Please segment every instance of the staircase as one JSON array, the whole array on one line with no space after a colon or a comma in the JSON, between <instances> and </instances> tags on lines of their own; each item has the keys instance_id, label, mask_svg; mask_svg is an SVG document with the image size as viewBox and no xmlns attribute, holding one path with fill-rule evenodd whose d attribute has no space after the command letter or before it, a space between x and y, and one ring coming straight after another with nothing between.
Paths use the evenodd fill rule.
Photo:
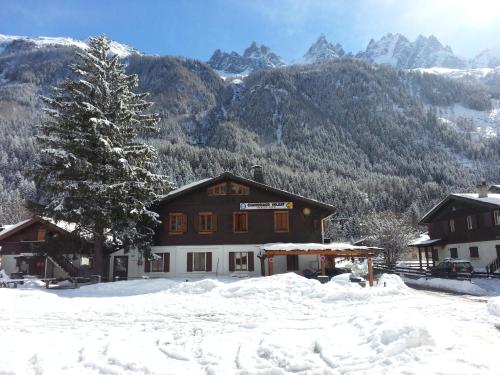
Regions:
<instances>
[{"instance_id":1,"label":"staircase","mask_svg":"<svg viewBox=\"0 0 500 375\"><path fill-rule=\"evenodd\" d=\"M50 261L52 264L52 277L59 278L66 278L75 277L79 276L79 269L76 267L62 255L58 254L59 255L49 256L47 254L47 261Z\"/></svg>"},{"instance_id":2,"label":"staircase","mask_svg":"<svg viewBox=\"0 0 500 375\"><path fill-rule=\"evenodd\" d=\"M487 273L493 273L497 271L500 267L500 258L496 258L496 259L486 266Z\"/></svg>"}]
</instances>

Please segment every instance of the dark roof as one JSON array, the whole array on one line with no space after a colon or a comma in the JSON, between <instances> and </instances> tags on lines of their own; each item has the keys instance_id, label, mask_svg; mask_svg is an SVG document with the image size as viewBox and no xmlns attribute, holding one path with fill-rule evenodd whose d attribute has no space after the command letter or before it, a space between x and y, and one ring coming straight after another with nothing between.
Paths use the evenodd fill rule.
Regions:
<instances>
[{"instance_id":1,"label":"dark roof","mask_svg":"<svg viewBox=\"0 0 500 375\"><path fill-rule=\"evenodd\" d=\"M500 207L500 194L493 194L489 193L487 197L479 198L477 194L451 194L441 201L423 216L419 223L420 224L425 224L429 223L436 214L445 206L452 201L459 201L477 205L479 206L496 208Z\"/></svg>"},{"instance_id":2,"label":"dark roof","mask_svg":"<svg viewBox=\"0 0 500 375\"><path fill-rule=\"evenodd\" d=\"M167 202L177 197L202 188L210 186L215 183L231 180L252 186L270 192L278 194L291 199L295 199L324 209L331 212L335 210L334 206L319 201L314 199L304 197L287 191L272 187L268 185L235 175L229 172L225 172L216 177L209 178L194 182L173 190L159 200L159 203Z\"/></svg>"},{"instance_id":3,"label":"dark roof","mask_svg":"<svg viewBox=\"0 0 500 375\"><path fill-rule=\"evenodd\" d=\"M492 185L489 189L490 192L492 193L496 193L500 194L500 184L498 185Z\"/></svg>"},{"instance_id":4,"label":"dark roof","mask_svg":"<svg viewBox=\"0 0 500 375\"><path fill-rule=\"evenodd\" d=\"M4 230L0 231L0 240L3 240L20 231L21 230L29 227L35 223L41 223L54 230L63 233L69 233L69 231L53 223L46 219L36 215L29 219L22 221L10 226L6 227Z\"/></svg>"}]
</instances>

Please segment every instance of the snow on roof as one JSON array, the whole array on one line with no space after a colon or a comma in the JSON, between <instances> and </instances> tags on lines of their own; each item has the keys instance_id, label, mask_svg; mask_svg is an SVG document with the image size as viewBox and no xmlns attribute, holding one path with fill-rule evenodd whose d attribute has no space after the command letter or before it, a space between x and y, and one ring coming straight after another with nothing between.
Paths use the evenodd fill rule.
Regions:
<instances>
[{"instance_id":1,"label":"snow on roof","mask_svg":"<svg viewBox=\"0 0 500 375\"><path fill-rule=\"evenodd\" d=\"M259 246L261 250L274 251L288 251L299 250L303 251L324 250L338 251L351 250L369 250L369 248L365 246L358 246L346 243L331 243L327 244L313 243L268 243Z\"/></svg>"},{"instance_id":2,"label":"snow on roof","mask_svg":"<svg viewBox=\"0 0 500 375\"><path fill-rule=\"evenodd\" d=\"M429 235L427 233L423 233L416 239L412 241L407 245L409 246L428 245L429 245L433 244L437 242L441 241L441 239L430 239Z\"/></svg>"},{"instance_id":3,"label":"snow on roof","mask_svg":"<svg viewBox=\"0 0 500 375\"><path fill-rule=\"evenodd\" d=\"M76 228L76 223L71 223L64 221L57 221L47 217L43 217L39 219L49 222L65 231L70 232L74 231ZM24 225L37 218L38 217L34 216L26 220L24 220L12 225L4 225L2 231L0 231L0 237L12 232L14 232L18 229Z\"/></svg>"},{"instance_id":4,"label":"snow on roof","mask_svg":"<svg viewBox=\"0 0 500 375\"><path fill-rule=\"evenodd\" d=\"M206 179L199 180L182 186L178 188L171 191L162 198L168 197L175 194L179 193L183 191L194 187L210 180L212 180L212 178L204 178Z\"/></svg>"},{"instance_id":5,"label":"snow on roof","mask_svg":"<svg viewBox=\"0 0 500 375\"><path fill-rule=\"evenodd\" d=\"M32 218L25 220L12 225L6 225L2 227L5 228L1 231L0 232L0 236L2 236L8 233L9 232L13 231L18 228L32 220Z\"/></svg>"},{"instance_id":6,"label":"snow on roof","mask_svg":"<svg viewBox=\"0 0 500 375\"><path fill-rule=\"evenodd\" d=\"M454 196L470 199L481 202L483 202L500 206L500 194L489 193L487 197L481 198L479 198L477 193L464 193L460 194L452 194L450 195Z\"/></svg>"}]
</instances>

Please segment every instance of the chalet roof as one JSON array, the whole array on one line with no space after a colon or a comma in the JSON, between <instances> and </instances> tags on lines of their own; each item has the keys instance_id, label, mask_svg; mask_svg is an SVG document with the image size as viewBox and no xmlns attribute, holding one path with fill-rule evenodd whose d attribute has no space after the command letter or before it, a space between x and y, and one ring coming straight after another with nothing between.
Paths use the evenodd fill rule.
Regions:
<instances>
[{"instance_id":1,"label":"chalet roof","mask_svg":"<svg viewBox=\"0 0 500 375\"><path fill-rule=\"evenodd\" d=\"M311 204L311 205L320 207L331 212L335 210L334 206L309 198L280 189L249 179L241 177L229 172L225 172L216 177L203 179L183 186L177 189L171 191L160 199L159 203L165 202L182 195L204 187L207 187L215 183L231 180L259 188L263 190L281 195L290 199L294 199Z\"/></svg>"},{"instance_id":2,"label":"chalet roof","mask_svg":"<svg viewBox=\"0 0 500 375\"><path fill-rule=\"evenodd\" d=\"M480 198L477 193L463 193L461 194L451 194L441 201L423 216L419 223L420 224L425 224L429 223L436 214L451 201L456 200L469 203L476 204L482 206L491 207L495 208L500 207L500 194L493 193L489 193L487 197Z\"/></svg>"},{"instance_id":3,"label":"chalet roof","mask_svg":"<svg viewBox=\"0 0 500 375\"><path fill-rule=\"evenodd\" d=\"M59 231L70 232L74 229L74 225L66 222L56 222L51 219L47 218L43 218L35 215L29 219L19 222L13 225L7 225L0 233L0 240L7 238L12 235L23 229L28 227L35 223L40 222L53 228Z\"/></svg>"}]
</instances>

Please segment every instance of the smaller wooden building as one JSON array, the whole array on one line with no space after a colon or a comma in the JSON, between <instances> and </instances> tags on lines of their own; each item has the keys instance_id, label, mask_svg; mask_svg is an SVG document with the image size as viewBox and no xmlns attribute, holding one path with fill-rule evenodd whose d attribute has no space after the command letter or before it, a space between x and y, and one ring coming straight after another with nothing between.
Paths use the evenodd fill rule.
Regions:
<instances>
[{"instance_id":1,"label":"smaller wooden building","mask_svg":"<svg viewBox=\"0 0 500 375\"><path fill-rule=\"evenodd\" d=\"M2 269L9 275L16 274L22 274L43 277L50 277L63 278L77 276L84 276L92 270L92 259L89 255L89 247L85 245L86 241L79 238L72 238L73 225L63 222L56 223L49 219L35 216L14 225L4 226L0 233L0 252Z\"/></svg>"}]
</instances>

